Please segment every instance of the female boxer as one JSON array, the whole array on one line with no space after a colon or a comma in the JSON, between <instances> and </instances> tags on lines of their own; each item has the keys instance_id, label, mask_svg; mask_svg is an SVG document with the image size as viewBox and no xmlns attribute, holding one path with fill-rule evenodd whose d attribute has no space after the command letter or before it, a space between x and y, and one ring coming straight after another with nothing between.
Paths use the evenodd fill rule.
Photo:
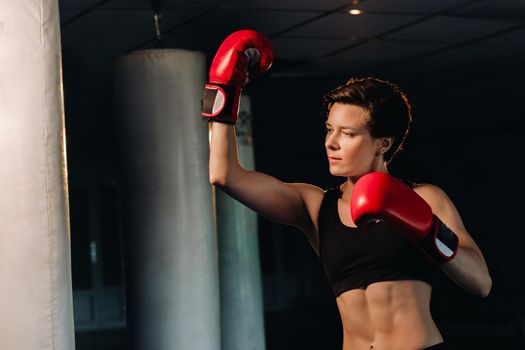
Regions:
<instances>
[{"instance_id":1,"label":"female boxer","mask_svg":"<svg viewBox=\"0 0 525 350\"><path fill-rule=\"evenodd\" d=\"M326 94L324 101L326 120L326 135L325 144L331 175L347 178L341 186L327 190L305 183L285 183L263 173L243 169L239 164L234 129L238 111L240 93L248 75L263 74L271 65L273 54L270 42L261 33L245 30L231 34L221 45L210 68L210 80L205 89L202 114L212 123L209 167L210 182L258 213L272 220L301 229L322 262L336 299L344 331L343 350L366 349L445 349L444 340L430 314L431 276L433 269L440 268L463 289L481 297L489 295L492 282L482 253L465 228L453 203L440 187L428 184L405 183L389 175L387 165L402 148L412 122L410 106L405 96L395 84L373 78L353 79Z\"/></svg>"}]
</instances>

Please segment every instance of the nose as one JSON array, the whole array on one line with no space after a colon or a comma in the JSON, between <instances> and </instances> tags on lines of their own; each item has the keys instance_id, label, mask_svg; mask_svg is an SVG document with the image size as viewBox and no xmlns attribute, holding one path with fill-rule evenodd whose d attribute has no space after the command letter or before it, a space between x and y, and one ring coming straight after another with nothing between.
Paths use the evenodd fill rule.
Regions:
<instances>
[{"instance_id":1,"label":"nose","mask_svg":"<svg viewBox=\"0 0 525 350\"><path fill-rule=\"evenodd\" d=\"M340 147L339 146L337 142L336 133L334 132L330 133L332 134L327 134L325 140L325 148L331 150L336 150Z\"/></svg>"}]
</instances>

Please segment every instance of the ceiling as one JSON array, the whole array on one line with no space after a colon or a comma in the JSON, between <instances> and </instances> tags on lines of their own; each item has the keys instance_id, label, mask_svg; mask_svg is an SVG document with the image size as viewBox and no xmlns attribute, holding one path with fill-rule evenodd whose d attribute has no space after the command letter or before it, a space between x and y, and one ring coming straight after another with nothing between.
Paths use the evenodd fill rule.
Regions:
<instances>
[{"instance_id":1,"label":"ceiling","mask_svg":"<svg viewBox=\"0 0 525 350\"><path fill-rule=\"evenodd\" d=\"M73 60L76 66L87 69L111 64L115 58L134 50L156 47L179 48L202 51L210 59L222 40L233 31L248 28L260 31L270 38L276 52L276 59L269 76L276 78L294 76L327 76L344 73L354 74L374 72L392 75L423 71L438 74L444 70L488 62L492 65L503 65L507 62L518 59L522 61L525 54L525 0L371 0L353 1L331 0L283 0L277 1L261 0L229 1L207 0L165 0L160 2L162 41L156 40L152 4L150 0L59 0L64 61ZM360 15L348 15L350 8L363 11Z\"/></svg>"}]
</instances>

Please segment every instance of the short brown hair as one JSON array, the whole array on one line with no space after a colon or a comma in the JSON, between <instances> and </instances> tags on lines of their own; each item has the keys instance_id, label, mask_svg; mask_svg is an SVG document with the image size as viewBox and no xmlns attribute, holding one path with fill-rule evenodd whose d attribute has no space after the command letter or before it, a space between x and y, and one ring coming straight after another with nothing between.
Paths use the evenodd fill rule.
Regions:
<instances>
[{"instance_id":1,"label":"short brown hair","mask_svg":"<svg viewBox=\"0 0 525 350\"><path fill-rule=\"evenodd\" d=\"M326 119L334 103L340 103L357 105L367 110L371 117L368 123L369 132L373 138L388 137L395 137L393 145L385 155L385 159L389 164L397 153L402 150L411 127L413 118L411 112L411 107L406 96L397 85L391 82L370 77L365 78L353 78L349 80L344 84L330 91L324 96L322 104L322 114Z\"/></svg>"}]
</instances>

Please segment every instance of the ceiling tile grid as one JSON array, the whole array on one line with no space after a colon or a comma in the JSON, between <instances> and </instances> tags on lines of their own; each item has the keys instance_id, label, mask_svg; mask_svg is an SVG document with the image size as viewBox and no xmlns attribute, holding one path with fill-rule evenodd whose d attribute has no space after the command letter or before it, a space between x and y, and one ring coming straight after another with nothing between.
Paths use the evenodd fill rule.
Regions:
<instances>
[{"instance_id":1,"label":"ceiling tile grid","mask_svg":"<svg viewBox=\"0 0 525 350\"><path fill-rule=\"evenodd\" d=\"M236 30L249 28L260 31L270 37L276 51L276 63L282 62L280 75L288 68L288 74L331 74L339 72L366 71L372 69L418 69L419 65L433 67L461 64L484 57L493 60L524 50L525 34L525 20L515 19L525 10L525 0L395 0L364 0L360 1L328 0L324 1L312 0L162 0L161 5L163 39L166 48L182 48L204 52L210 60L226 36ZM63 49L86 61L108 62L130 50L155 47L153 12L149 0L60 0ZM351 8L363 9L362 15L350 15L345 11Z\"/></svg>"},{"instance_id":2,"label":"ceiling tile grid","mask_svg":"<svg viewBox=\"0 0 525 350\"><path fill-rule=\"evenodd\" d=\"M334 50L350 42L350 39L325 39L307 38L295 37L282 36L271 39L271 41L275 51L276 59L295 60L313 60Z\"/></svg>"},{"instance_id":3,"label":"ceiling tile grid","mask_svg":"<svg viewBox=\"0 0 525 350\"><path fill-rule=\"evenodd\" d=\"M489 45L494 45L494 47L510 47L514 48L523 52L525 51L525 25L520 29L514 30L495 36L485 39L482 43Z\"/></svg>"},{"instance_id":4,"label":"ceiling tile grid","mask_svg":"<svg viewBox=\"0 0 525 350\"><path fill-rule=\"evenodd\" d=\"M396 1L388 0L370 0L362 2L355 7L366 12L380 12L403 13L423 13L428 14L442 11L464 5L473 2L468 0L394 0Z\"/></svg>"},{"instance_id":5,"label":"ceiling tile grid","mask_svg":"<svg viewBox=\"0 0 525 350\"><path fill-rule=\"evenodd\" d=\"M198 20L176 29L166 35L166 40L178 47L204 51L208 54L213 54L225 38L230 34L235 31L243 29L251 29L259 31L268 36L289 26L311 18L312 13L294 12L261 13L253 10L244 11L238 10L228 10L220 9L207 16L203 17Z\"/></svg>"},{"instance_id":6,"label":"ceiling tile grid","mask_svg":"<svg viewBox=\"0 0 525 350\"><path fill-rule=\"evenodd\" d=\"M453 17L437 16L417 25L407 28L387 36L387 38L407 40L428 40L436 42L451 43L457 43L471 40L488 35L495 32L507 29L515 25L506 21L487 20L483 19L457 18Z\"/></svg>"},{"instance_id":7,"label":"ceiling tile grid","mask_svg":"<svg viewBox=\"0 0 525 350\"><path fill-rule=\"evenodd\" d=\"M411 59L411 57L433 50L439 49L443 45L429 43L417 44L405 42L400 42L381 40L378 39L369 41L350 50L345 51L344 53L316 60L308 65L296 67L292 67L289 72L284 73L284 75L289 74L292 72L299 75L310 74L322 75L323 73L332 75L343 74L363 74L367 75L382 70L386 67Z\"/></svg>"},{"instance_id":8,"label":"ceiling tile grid","mask_svg":"<svg viewBox=\"0 0 525 350\"><path fill-rule=\"evenodd\" d=\"M354 7L353 3L358 3L358 0L351 1L347 0L325 0L321 1L317 0L291 0L279 1L257 0L243 0L239 1L235 1L228 3L240 7L255 9L271 9L284 11L287 10L325 11L334 9L340 7Z\"/></svg>"},{"instance_id":9,"label":"ceiling tile grid","mask_svg":"<svg viewBox=\"0 0 525 350\"><path fill-rule=\"evenodd\" d=\"M350 38L355 37L363 38L372 37L389 31L395 28L419 18L418 16L404 15L369 15L365 14L357 16L349 15L345 13L333 13L314 22L310 23L286 33L287 35L319 38L326 37L346 37Z\"/></svg>"},{"instance_id":10,"label":"ceiling tile grid","mask_svg":"<svg viewBox=\"0 0 525 350\"><path fill-rule=\"evenodd\" d=\"M525 21L525 1L521 0L482 0L474 3L470 5L454 11L451 13L481 18L489 18L512 21L523 22Z\"/></svg>"},{"instance_id":11,"label":"ceiling tile grid","mask_svg":"<svg viewBox=\"0 0 525 350\"><path fill-rule=\"evenodd\" d=\"M381 40L370 40L363 44L337 55L320 60L320 62L346 64L350 64L357 62L368 62L370 67L402 60L434 50L440 49L443 45L434 43L416 43Z\"/></svg>"}]
</instances>

